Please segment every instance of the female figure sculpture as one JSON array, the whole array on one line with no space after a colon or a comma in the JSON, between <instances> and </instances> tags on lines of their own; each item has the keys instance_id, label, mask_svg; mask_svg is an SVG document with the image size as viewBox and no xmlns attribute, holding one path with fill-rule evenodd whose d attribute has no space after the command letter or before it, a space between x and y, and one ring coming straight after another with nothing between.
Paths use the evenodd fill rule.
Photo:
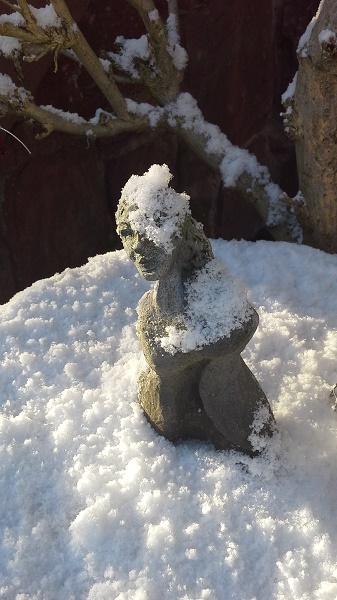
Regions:
<instances>
[{"instance_id":1,"label":"female figure sculpture","mask_svg":"<svg viewBox=\"0 0 337 600\"><path fill-rule=\"evenodd\" d=\"M200 225L191 216L187 196L168 187L171 175L167 166L154 165L142 176L132 176L123 189L116 216L117 229L127 253L145 279L157 282L152 290L146 293L139 302L137 330L140 342L149 368L140 376L138 390L140 403L148 419L157 432L171 440L194 438L210 441L219 449L236 449L252 454L264 445L265 436L271 436L274 426L274 419L268 402L259 384L242 359L240 355L257 328L259 317L221 261L215 259L209 242Z\"/></svg>"}]
</instances>

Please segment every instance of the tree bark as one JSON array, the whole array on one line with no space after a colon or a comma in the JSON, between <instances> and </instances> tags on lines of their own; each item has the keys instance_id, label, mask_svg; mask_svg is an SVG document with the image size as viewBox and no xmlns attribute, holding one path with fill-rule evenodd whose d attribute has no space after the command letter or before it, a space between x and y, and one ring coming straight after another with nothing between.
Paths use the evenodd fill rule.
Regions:
<instances>
[{"instance_id":1,"label":"tree bark","mask_svg":"<svg viewBox=\"0 0 337 600\"><path fill-rule=\"evenodd\" d=\"M337 4L335 0L323 0L305 35L301 38L298 51L299 68L292 113L289 120L290 130L295 140L300 189L307 205L304 227L304 242L310 245L332 253L337 252L337 237L336 233L337 215L337 154L336 150L337 134Z\"/></svg>"}]
</instances>

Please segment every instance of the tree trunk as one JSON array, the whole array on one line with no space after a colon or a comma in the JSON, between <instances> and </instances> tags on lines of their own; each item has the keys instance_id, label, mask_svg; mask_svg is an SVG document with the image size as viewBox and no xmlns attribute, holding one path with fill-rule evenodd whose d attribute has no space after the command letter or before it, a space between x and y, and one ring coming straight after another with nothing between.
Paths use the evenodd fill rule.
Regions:
<instances>
[{"instance_id":1,"label":"tree trunk","mask_svg":"<svg viewBox=\"0 0 337 600\"><path fill-rule=\"evenodd\" d=\"M307 204L306 219L304 230L304 242L328 252L337 252L337 237L336 233L337 215L337 150L336 145L337 135L337 0L322 0L317 13L300 41L298 51L299 69L293 105L293 112L289 120L290 128L295 140L300 189Z\"/></svg>"}]
</instances>

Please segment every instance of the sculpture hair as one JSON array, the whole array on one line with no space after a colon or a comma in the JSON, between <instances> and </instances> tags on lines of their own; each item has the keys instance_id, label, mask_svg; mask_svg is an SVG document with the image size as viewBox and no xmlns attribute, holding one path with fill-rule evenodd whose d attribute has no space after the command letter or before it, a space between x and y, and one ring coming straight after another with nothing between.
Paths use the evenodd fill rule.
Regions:
<instances>
[{"instance_id":1,"label":"sculpture hair","mask_svg":"<svg viewBox=\"0 0 337 600\"><path fill-rule=\"evenodd\" d=\"M210 259L215 258L210 243L203 230L203 226L198 222L189 214L184 217L185 219L182 228L182 237L185 243L187 252L184 262L186 266L191 265L196 268L202 268Z\"/></svg>"}]
</instances>

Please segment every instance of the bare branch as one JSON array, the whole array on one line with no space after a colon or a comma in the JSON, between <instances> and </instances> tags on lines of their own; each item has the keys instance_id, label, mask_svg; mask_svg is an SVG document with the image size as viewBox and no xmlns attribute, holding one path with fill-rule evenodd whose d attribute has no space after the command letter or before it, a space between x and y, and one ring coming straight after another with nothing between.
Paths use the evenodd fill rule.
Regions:
<instances>
[{"instance_id":1,"label":"bare branch","mask_svg":"<svg viewBox=\"0 0 337 600\"><path fill-rule=\"evenodd\" d=\"M130 116L127 111L125 99L119 90L115 82L110 80L104 70L103 66L98 58L75 23L68 8L63 0L50 0L57 14L62 20L68 31L73 32L74 38L71 47L80 61L91 76L113 109L118 118L125 120L130 120Z\"/></svg>"},{"instance_id":2,"label":"bare branch","mask_svg":"<svg viewBox=\"0 0 337 600\"><path fill-rule=\"evenodd\" d=\"M104 124L90 122L83 119L79 120L73 120L66 118L60 113L55 113L45 108L37 106L31 101L26 101L19 112L26 117L33 119L37 123L41 124L46 133L43 137L55 131L76 135L86 135L99 138L115 136L124 133L133 131L136 132L143 131L149 127L146 117L127 121L115 118L107 119Z\"/></svg>"},{"instance_id":3,"label":"bare branch","mask_svg":"<svg viewBox=\"0 0 337 600\"><path fill-rule=\"evenodd\" d=\"M155 77L150 69L143 69L142 78L144 83L150 90L156 100L163 105L175 99L179 93L179 89L183 74L183 70L176 69L173 63L173 60L168 51L169 42L164 24L152 0L127 0L129 4L135 8L142 19L148 33L149 42L154 54L157 71Z\"/></svg>"},{"instance_id":4,"label":"bare branch","mask_svg":"<svg viewBox=\"0 0 337 600\"><path fill-rule=\"evenodd\" d=\"M264 173L264 177L260 179L246 169L236 178L235 189L254 206L275 239L285 241L297 241L297 234L300 230L294 214L286 208L288 197L276 185L272 183L267 169L260 167ZM171 119L168 112L168 126L214 171L221 174L221 165L228 155L233 151L234 147L227 139L225 148L211 152L207 150L210 139L209 131L202 129L204 122L199 127L185 121L183 117ZM271 196L271 187L274 196L277 196L277 188L279 192L276 202L275 211L279 213L279 217L274 219L275 224L271 225L273 210L273 202ZM203 119L200 111L196 116ZM219 129L218 134L222 135Z\"/></svg>"},{"instance_id":5,"label":"bare branch","mask_svg":"<svg viewBox=\"0 0 337 600\"><path fill-rule=\"evenodd\" d=\"M3 36L14 37L21 41L31 43L37 43L36 35L32 33L20 26L13 25L12 23L2 23L0 26L0 35ZM41 41L38 43L47 43L48 39L45 35L43 42Z\"/></svg>"},{"instance_id":6,"label":"bare branch","mask_svg":"<svg viewBox=\"0 0 337 600\"><path fill-rule=\"evenodd\" d=\"M36 24L36 21L32 14L28 4L25 0L18 0L19 10L17 9L21 14L24 18L26 20L27 24Z\"/></svg>"},{"instance_id":7,"label":"bare branch","mask_svg":"<svg viewBox=\"0 0 337 600\"><path fill-rule=\"evenodd\" d=\"M147 117L142 115L135 115L127 121L119 119L103 111L97 111L95 118L87 121L75 114L65 113L56 109L47 107L41 107L36 105L32 96L28 91L21 87L16 86L12 80L7 76L3 75L5 86L8 92L0 94L0 115L3 116L12 114L19 115L32 120L41 125L44 131L44 133L38 137L44 137L54 131L58 131L75 135L87 135L95 137L112 137L123 133L132 131L137 132L143 131L149 128L149 121Z\"/></svg>"},{"instance_id":8,"label":"bare branch","mask_svg":"<svg viewBox=\"0 0 337 600\"><path fill-rule=\"evenodd\" d=\"M0 2L11 8L13 10L19 12L18 8L20 8L15 5L11 4L12 3L8 1L10 0L0 0Z\"/></svg>"}]
</instances>

